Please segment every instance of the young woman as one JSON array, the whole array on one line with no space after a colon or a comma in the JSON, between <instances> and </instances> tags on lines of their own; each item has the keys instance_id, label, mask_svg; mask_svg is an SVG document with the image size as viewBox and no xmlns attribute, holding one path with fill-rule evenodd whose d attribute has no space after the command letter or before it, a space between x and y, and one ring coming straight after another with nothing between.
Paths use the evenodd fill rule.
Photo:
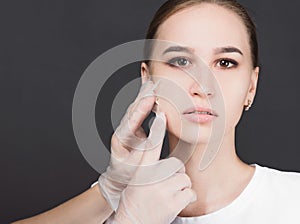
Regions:
<instances>
[{"instance_id":1,"label":"young woman","mask_svg":"<svg viewBox=\"0 0 300 224\"><path fill-rule=\"evenodd\" d=\"M156 13L148 30L147 39L157 39L176 43L181 46L168 52L168 63L150 61L141 64L141 75L144 84L137 99L129 108L119 129L112 138L112 163L107 172L100 176L99 183L77 197L53 209L38 216L15 223L102 223L107 219L106 223L223 223L300 223L300 195L300 174L292 172L284 172L254 164L246 164L236 155L235 140L235 128L244 110L249 110L256 94L259 71L258 62L258 47L255 26L244 8L234 0L168 0ZM117 181L111 177L117 174L121 179L128 176L128 170L124 170L120 164L114 162L114 158L119 158L123 156L132 161L137 160L141 165L152 163L158 160L161 144L156 145L155 149L141 157L123 144L124 129L127 139L135 135L143 139L147 139L139 126L152 109L158 114L152 126L152 133L164 133L165 127L168 131L170 149L171 153L178 142L183 139L187 145L196 145L192 156L183 166L167 178L155 183L136 186ZM194 65L187 55L187 48L197 55L215 76L222 92L225 110L224 114L213 110L210 115L200 115L200 110L209 107L209 101L213 101L217 96L212 88L205 92L190 76L179 75L179 71ZM186 109L179 115L167 99L160 98L155 95L159 78L170 80L184 90L196 107L188 118ZM199 170L199 164L210 138L212 122L225 117L225 126L224 135L218 152L210 165L205 170ZM180 119L187 129L199 128L201 135L196 141L192 141L186 133L180 133ZM164 172L165 167L180 165L180 159L168 158L156 166L155 173Z\"/></svg>"}]
</instances>

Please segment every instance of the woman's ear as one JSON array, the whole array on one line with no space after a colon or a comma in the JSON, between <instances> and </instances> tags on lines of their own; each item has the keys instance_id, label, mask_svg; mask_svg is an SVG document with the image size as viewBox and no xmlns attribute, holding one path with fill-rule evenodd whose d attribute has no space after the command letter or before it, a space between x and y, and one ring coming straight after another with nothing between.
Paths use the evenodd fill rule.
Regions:
<instances>
[{"instance_id":1,"label":"woman's ear","mask_svg":"<svg viewBox=\"0 0 300 224\"><path fill-rule=\"evenodd\" d=\"M259 73L260 69L257 65L253 71L251 75L250 84L248 92L248 97L246 98L245 105L247 105L247 101L249 100L253 103L256 93L258 81Z\"/></svg>"},{"instance_id":2,"label":"woman's ear","mask_svg":"<svg viewBox=\"0 0 300 224\"><path fill-rule=\"evenodd\" d=\"M142 84L143 84L149 80L150 78L150 73L148 65L144 62L142 62L141 65L141 72Z\"/></svg>"}]
</instances>

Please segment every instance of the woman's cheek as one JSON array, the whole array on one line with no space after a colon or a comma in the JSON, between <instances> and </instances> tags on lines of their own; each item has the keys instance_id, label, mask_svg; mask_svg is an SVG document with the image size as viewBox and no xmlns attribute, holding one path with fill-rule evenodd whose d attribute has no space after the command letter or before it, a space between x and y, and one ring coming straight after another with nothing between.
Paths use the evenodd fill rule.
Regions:
<instances>
[{"instance_id":1,"label":"woman's cheek","mask_svg":"<svg viewBox=\"0 0 300 224\"><path fill-rule=\"evenodd\" d=\"M233 82L230 89L228 87L226 92L224 92L225 113L228 128L233 128L236 126L240 119L243 112L245 99L247 95L247 90L248 84L244 82L239 82L235 83Z\"/></svg>"},{"instance_id":2,"label":"woman's cheek","mask_svg":"<svg viewBox=\"0 0 300 224\"><path fill-rule=\"evenodd\" d=\"M176 133L180 130L180 122L181 118L179 113L171 104L164 100L160 99L159 110L165 113L166 118L167 122L167 127L166 127L168 131L175 134Z\"/></svg>"}]
</instances>

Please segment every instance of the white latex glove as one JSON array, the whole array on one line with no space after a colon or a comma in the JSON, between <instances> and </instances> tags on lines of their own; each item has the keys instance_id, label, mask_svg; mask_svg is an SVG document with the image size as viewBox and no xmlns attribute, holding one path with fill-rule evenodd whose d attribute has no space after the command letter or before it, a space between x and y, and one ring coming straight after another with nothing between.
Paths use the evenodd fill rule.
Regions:
<instances>
[{"instance_id":1,"label":"white latex glove","mask_svg":"<svg viewBox=\"0 0 300 224\"><path fill-rule=\"evenodd\" d=\"M128 185L126 189L122 193L122 195L118 209L115 214L108 219L105 223L110 224L170 224L180 212L183 209L190 203L196 201L196 194L191 188L191 182L189 177L185 173L184 165L182 169L177 172L167 179L164 180L157 183L139 186L135 185ZM170 159L161 160L162 162L158 163L155 169L156 172L164 172L164 166L173 166L177 167L178 163L182 163L181 161L173 157L169 158Z\"/></svg>"},{"instance_id":2,"label":"white latex glove","mask_svg":"<svg viewBox=\"0 0 300 224\"><path fill-rule=\"evenodd\" d=\"M121 195L121 193L126 187L128 183L133 181L132 178L134 175L138 166L140 165L142 160L145 165L149 161L159 161L160 151L147 150L158 144L162 143L165 133L165 125L166 121L165 116L154 109L154 111L157 115L151 127L149 136L147 137L141 125L152 109L155 101L154 90L158 83L154 83L151 81L147 81L141 88L136 100L129 106L119 126L113 135L111 141L111 154L110 163L106 171L100 176L98 181L102 194L110 204L113 210L117 209ZM139 179L135 179L136 183L140 181ZM143 175L144 181L147 181ZM144 157L146 153L148 157Z\"/></svg>"}]
</instances>

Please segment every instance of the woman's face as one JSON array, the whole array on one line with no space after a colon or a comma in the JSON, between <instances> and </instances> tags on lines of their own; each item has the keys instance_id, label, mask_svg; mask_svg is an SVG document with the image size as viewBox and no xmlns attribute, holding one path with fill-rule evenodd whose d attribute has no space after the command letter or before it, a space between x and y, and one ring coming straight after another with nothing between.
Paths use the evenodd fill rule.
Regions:
<instances>
[{"instance_id":1,"label":"woman's face","mask_svg":"<svg viewBox=\"0 0 300 224\"><path fill-rule=\"evenodd\" d=\"M159 27L156 38L162 40L179 43L178 45L191 48L196 56L206 65L214 76L214 83L209 86L204 86L208 84L203 82L203 87L213 91L213 95L206 95L196 81L188 75L183 74L182 69L188 70L189 66L193 66L189 59L189 54L185 52L172 51L165 54L163 60L170 62L171 61L174 66L167 63L152 61L150 68L145 64L142 64L142 77L144 78L150 75L155 83L160 77L171 81L182 88L193 104L198 106L211 108L211 101L224 102L225 113L214 109L218 116L214 118L213 123L217 119L224 119L225 123L225 136L229 133L233 131L241 116L245 105L248 105L248 99L253 100L255 95L258 75L258 68L254 69L252 64L248 33L245 26L239 16L227 9L216 5L204 3L203 4L191 7L178 12L170 17ZM167 118L167 127L169 134L186 141L191 141L190 135L187 131L180 133L182 125L186 125L187 129L192 131L195 127L201 129L201 137L196 141L204 143L208 141L211 134L212 122L199 123L191 121L183 114L187 106L177 105L170 103L177 101L171 98L177 94L170 94L168 99L159 98L159 110L164 112ZM216 84L220 90L221 95L215 91L217 89ZM162 84L159 88L165 88ZM174 91L171 88L166 91Z\"/></svg>"}]
</instances>

